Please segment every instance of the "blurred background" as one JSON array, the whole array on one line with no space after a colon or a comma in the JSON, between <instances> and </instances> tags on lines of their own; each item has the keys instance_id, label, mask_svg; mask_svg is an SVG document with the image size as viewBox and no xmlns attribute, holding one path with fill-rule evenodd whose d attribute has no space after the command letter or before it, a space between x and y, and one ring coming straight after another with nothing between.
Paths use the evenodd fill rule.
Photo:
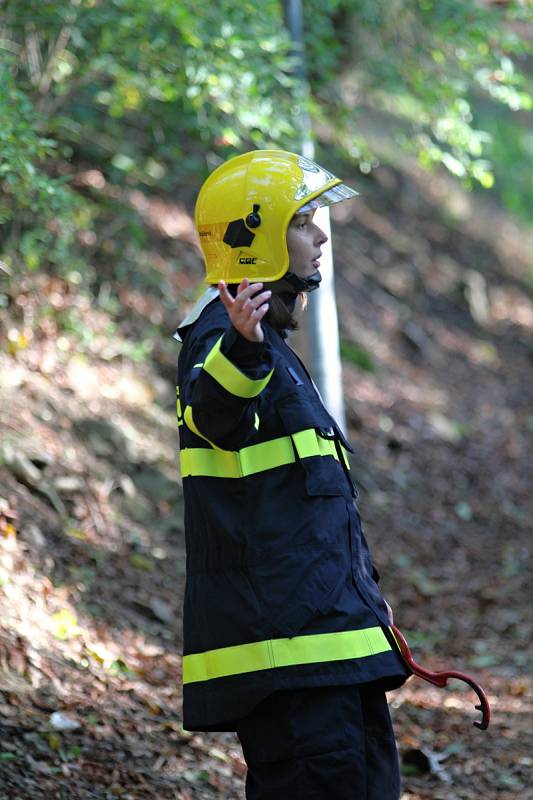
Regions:
<instances>
[{"instance_id":1,"label":"blurred background","mask_svg":"<svg viewBox=\"0 0 533 800\"><path fill-rule=\"evenodd\" d=\"M440 691L415 679L389 696L402 760L403 800L531 799L531 600L533 288L533 130L532 126L533 10L524 0L302 0L306 82L299 79L297 54L285 23L289 3L221 0L215 4L161 0L4 0L0 11L0 797L32 798L243 798L244 765L233 734L196 735L182 730L180 712L181 599L185 570L174 380L178 346L170 336L197 296L204 273L192 217L196 192L210 171L229 156L260 146L300 150L302 117L310 117L317 161L358 189L360 198L332 209L332 225L346 416L363 519L385 592L418 661L427 666L468 670L487 688L494 720L486 733L472 727L475 697L459 684Z\"/></svg>"}]
</instances>

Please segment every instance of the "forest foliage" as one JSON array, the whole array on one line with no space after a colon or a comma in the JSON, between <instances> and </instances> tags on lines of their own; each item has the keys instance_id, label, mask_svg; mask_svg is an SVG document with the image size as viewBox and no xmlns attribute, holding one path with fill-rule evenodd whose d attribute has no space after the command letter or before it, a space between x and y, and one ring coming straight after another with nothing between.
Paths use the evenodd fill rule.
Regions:
<instances>
[{"instance_id":1,"label":"forest foliage","mask_svg":"<svg viewBox=\"0 0 533 800\"><path fill-rule=\"evenodd\" d=\"M299 114L305 107L328 134L336 157L369 173L379 160L363 122L372 116L383 121L398 148L413 152L424 167L444 166L469 188L494 187L512 211L525 217L533 192L524 176L533 141L525 121L533 107L527 80L531 44L528 3L519 0L496 4L474 0L313 0L303 1L308 94L294 77L295 53L285 26L283 2L264 0L260 7L248 0L198 4L187 0L6 0L0 7L0 254L5 272L12 273L46 267L66 276L91 277L94 265L110 256L107 240L113 235L141 248L145 233L134 209L125 200L128 189L161 196L192 195L209 170L222 159L252 146L299 149ZM79 175L90 170L91 179L79 181ZM112 258L126 257L119 246Z\"/></svg>"}]
</instances>

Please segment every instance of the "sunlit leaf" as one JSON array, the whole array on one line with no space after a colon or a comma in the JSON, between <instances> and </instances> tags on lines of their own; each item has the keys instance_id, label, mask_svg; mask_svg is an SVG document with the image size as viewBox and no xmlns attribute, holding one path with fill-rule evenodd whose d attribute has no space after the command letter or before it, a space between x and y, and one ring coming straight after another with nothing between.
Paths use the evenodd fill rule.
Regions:
<instances>
[{"instance_id":1,"label":"sunlit leaf","mask_svg":"<svg viewBox=\"0 0 533 800\"><path fill-rule=\"evenodd\" d=\"M79 635L84 631L79 627L76 615L71 611L67 609L63 609L51 615L51 628L53 635L60 639L69 639Z\"/></svg>"}]
</instances>

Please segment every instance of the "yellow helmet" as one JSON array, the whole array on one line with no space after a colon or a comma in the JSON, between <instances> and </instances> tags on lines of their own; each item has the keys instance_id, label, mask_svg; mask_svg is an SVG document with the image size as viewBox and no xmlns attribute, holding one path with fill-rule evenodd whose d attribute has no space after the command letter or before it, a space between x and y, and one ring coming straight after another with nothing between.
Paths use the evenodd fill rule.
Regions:
<instances>
[{"instance_id":1,"label":"yellow helmet","mask_svg":"<svg viewBox=\"0 0 533 800\"><path fill-rule=\"evenodd\" d=\"M195 220L206 265L206 283L216 283L221 279L229 283L239 283L245 276L253 281L271 282L280 279L288 270L289 258L286 242L286 233L291 219L298 210L314 199L319 206L331 205L359 194L342 183L340 179L305 157L283 150L255 150L236 157L219 166L205 181L198 196L195 209Z\"/></svg>"}]
</instances>

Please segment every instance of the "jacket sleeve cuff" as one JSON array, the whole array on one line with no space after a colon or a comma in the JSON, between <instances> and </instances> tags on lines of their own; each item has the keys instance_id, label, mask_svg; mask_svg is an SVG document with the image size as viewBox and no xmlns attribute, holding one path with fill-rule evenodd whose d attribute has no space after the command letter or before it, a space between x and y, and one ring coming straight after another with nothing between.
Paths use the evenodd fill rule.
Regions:
<instances>
[{"instance_id":1,"label":"jacket sleeve cuff","mask_svg":"<svg viewBox=\"0 0 533 800\"><path fill-rule=\"evenodd\" d=\"M264 362L266 346L264 342L252 342L244 337L231 325L222 338L221 347L221 352L242 370L255 370L259 367L264 367Z\"/></svg>"},{"instance_id":2,"label":"jacket sleeve cuff","mask_svg":"<svg viewBox=\"0 0 533 800\"><path fill-rule=\"evenodd\" d=\"M249 399L254 398L262 392L270 380L273 372L269 350L263 342L250 342L240 335L232 326L215 344L205 359L203 365L203 370L212 376L225 390L238 397Z\"/></svg>"}]
</instances>

